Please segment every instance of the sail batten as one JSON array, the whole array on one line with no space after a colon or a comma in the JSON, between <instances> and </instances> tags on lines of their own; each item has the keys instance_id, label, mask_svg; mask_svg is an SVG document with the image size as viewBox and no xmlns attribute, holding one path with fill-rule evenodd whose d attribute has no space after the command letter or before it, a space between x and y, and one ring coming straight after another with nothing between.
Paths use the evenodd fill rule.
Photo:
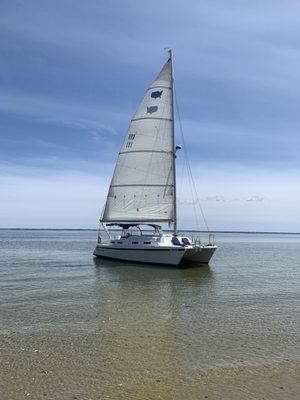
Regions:
<instances>
[{"instance_id":1,"label":"sail batten","mask_svg":"<svg viewBox=\"0 0 300 400\"><path fill-rule=\"evenodd\" d=\"M150 90L157 88L160 88L167 89L171 90L171 87L159 85L160 86L152 86L147 89Z\"/></svg>"},{"instance_id":2,"label":"sail batten","mask_svg":"<svg viewBox=\"0 0 300 400\"><path fill-rule=\"evenodd\" d=\"M127 131L122 147L119 153L114 173L111 182L102 218L102 222L128 221L132 222L173 221L174 217L174 201L173 197L174 181L173 161L174 157L173 141L172 100L171 61L168 60L155 80L147 91L134 116Z\"/></svg>"},{"instance_id":3,"label":"sail batten","mask_svg":"<svg viewBox=\"0 0 300 400\"><path fill-rule=\"evenodd\" d=\"M167 187L167 186L171 187L174 185L167 185L151 184L125 184L121 185L111 185L111 187L130 187L137 186L154 187Z\"/></svg>"},{"instance_id":4,"label":"sail batten","mask_svg":"<svg viewBox=\"0 0 300 400\"><path fill-rule=\"evenodd\" d=\"M162 153L166 154L167 153L171 153L164 150L134 150L132 151L122 151L118 154L122 154L137 153Z\"/></svg>"},{"instance_id":5,"label":"sail batten","mask_svg":"<svg viewBox=\"0 0 300 400\"><path fill-rule=\"evenodd\" d=\"M142 117L140 118L132 119L131 122L135 121L144 120L161 120L170 121L171 123L172 119L166 118L150 117Z\"/></svg>"}]
</instances>

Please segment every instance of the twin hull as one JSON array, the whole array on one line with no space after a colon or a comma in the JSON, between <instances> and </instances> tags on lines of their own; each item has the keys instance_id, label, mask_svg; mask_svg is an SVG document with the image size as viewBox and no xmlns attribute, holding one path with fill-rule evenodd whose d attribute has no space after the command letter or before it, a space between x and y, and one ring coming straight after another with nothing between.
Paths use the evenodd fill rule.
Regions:
<instances>
[{"instance_id":1,"label":"twin hull","mask_svg":"<svg viewBox=\"0 0 300 400\"><path fill-rule=\"evenodd\" d=\"M140 249L136 248L114 247L103 244L98 244L94 251L94 255L97 257L119 260L137 262L156 264L177 265L181 263L193 262L198 263L209 263L210 260L217 246L202 246L180 247L158 248L160 247L144 248Z\"/></svg>"}]
</instances>

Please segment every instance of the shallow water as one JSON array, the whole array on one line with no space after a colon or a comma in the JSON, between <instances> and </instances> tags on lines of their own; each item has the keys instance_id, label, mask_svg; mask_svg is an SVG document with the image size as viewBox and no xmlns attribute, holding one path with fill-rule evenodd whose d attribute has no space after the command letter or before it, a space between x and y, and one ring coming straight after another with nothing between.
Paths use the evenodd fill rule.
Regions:
<instances>
[{"instance_id":1,"label":"shallow water","mask_svg":"<svg viewBox=\"0 0 300 400\"><path fill-rule=\"evenodd\" d=\"M196 398L192 388L199 386L199 377L234 375L243 371L258 371L271 368L273 376L283 368L291 376L299 359L296 343L297 320L299 316L300 258L300 235L216 234L216 240L219 247L213 258L210 266L186 269L148 266L97 260L92 257L96 233L88 231L14 231L2 230L0 234L0 314L1 318L0 335L1 358L0 387L4 399L41 398L61 399L112 398L180 398L181 389L187 398Z\"/></svg>"}]
</instances>

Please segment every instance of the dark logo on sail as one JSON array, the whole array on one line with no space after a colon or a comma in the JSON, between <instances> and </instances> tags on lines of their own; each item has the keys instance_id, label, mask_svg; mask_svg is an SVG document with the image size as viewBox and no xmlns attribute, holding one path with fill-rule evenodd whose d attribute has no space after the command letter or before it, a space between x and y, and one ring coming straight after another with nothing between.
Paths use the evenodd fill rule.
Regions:
<instances>
[{"instance_id":1,"label":"dark logo on sail","mask_svg":"<svg viewBox=\"0 0 300 400\"><path fill-rule=\"evenodd\" d=\"M158 98L160 98L163 92L163 90L161 91L155 91L151 93L151 97L155 99Z\"/></svg>"},{"instance_id":2,"label":"dark logo on sail","mask_svg":"<svg viewBox=\"0 0 300 400\"><path fill-rule=\"evenodd\" d=\"M158 109L158 107L156 106L149 106L151 107L147 107L147 113L150 113L151 114L157 111Z\"/></svg>"}]
</instances>

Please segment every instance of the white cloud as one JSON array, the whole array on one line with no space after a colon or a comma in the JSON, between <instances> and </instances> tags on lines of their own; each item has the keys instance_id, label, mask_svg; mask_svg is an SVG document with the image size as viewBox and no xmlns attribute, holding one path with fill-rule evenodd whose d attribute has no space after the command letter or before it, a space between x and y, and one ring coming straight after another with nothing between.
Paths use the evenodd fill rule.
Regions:
<instances>
[{"instance_id":1,"label":"white cloud","mask_svg":"<svg viewBox=\"0 0 300 400\"><path fill-rule=\"evenodd\" d=\"M63 172L47 171L43 169L30 168L25 171L22 167L17 171L16 166L12 169L6 168L6 173L0 174L0 215L1 227L35 227L39 228L44 227L54 228L65 227L73 228L82 227L97 227L102 205L108 188L109 180L105 176L101 175L84 174L77 171L65 171Z\"/></svg>"},{"instance_id":2,"label":"white cloud","mask_svg":"<svg viewBox=\"0 0 300 400\"><path fill-rule=\"evenodd\" d=\"M77 170L53 171L37 168L30 168L2 166L0 177L0 215L1 227L97 228L98 220L106 196L113 166L92 165L89 172L79 173L80 165ZM237 170L234 165L227 165L213 169L211 165L195 169L197 189L205 215L211 229L217 230L282 231L300 231L300 222L299 215L300 189L296 184L300 171L288 172L261 171L256 169ZM188 182L179 180L178 185L180 227L192 229L204 228L203 222L199 227L195 223L195 218L190 194L188 188Z\"/></svg>"}]
</instances>

